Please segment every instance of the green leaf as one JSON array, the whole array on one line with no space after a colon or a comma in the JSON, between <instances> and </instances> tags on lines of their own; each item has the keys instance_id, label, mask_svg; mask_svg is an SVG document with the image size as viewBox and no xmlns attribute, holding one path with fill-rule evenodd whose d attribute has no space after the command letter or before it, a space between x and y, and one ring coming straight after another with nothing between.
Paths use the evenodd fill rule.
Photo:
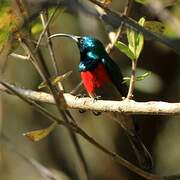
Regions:
<instances>
[{"instance_id":1,"label":"green leaf","mask_svg":"<svg viewBox=\"0 0 180 180\"><path fill-rule=\"evenodd\" d=\"M36 35L40 33L41 31L42 33L43 27L43 26L41 22L39 21L38 21L31 27L31 31L33 35Z\"/></svg>"},{"instance_id":2,"label":"green leaf","mask_svg":"<svg viewBox=\"0 0 180 180\"><path fill-rule=\"evenodd\" d=\"M138 76L136 78L137 81L141 81L145 79L146 78L151 75L151 72L147 72L143 74L144 75Z\"/></svg>"},{"instance_id":3,"label":"green leaf","mask_svg":"<svg viewBox=\"0 0 180 180\"><path fill-rule=\"evenodd\" d=\"M135 36L136 42L136 53L135 51L136 61L138 59L143 48L144 44L144 37L142 33L135 33L136 37ZM142 17L139 21L138 23L142 26L144 26L145 20L146 19Z\"/></svg>"},{"instance_id":4,"label":"green leaf","mask_svg":"<svg viewBox=\"0 0 180 180\"><path fill-rule=\"evenodd\" d=\"M160 34L162 34L163 33L165 29L165 25L161 22L157 21L145 21L144 26L147 30Z\"/></svg>"},{"instance_id":5,"label":"green leaf","mask_svg":"<svg viewBox=\"0 0 180 180\"><path fill-rule=\"evenodd\" d=\"M142 33L136 32L133 30L129 28L127 30L128 45L129 49L133 52L135 57L134 60L138 60L140 54L143 48L144 42L144 37ZM145 18L142 17L139 21L138 23L142 26L143 26L145 22Z\"/></svg>"},{"instance_id":6,"label":"green leaf","mask_svg":"<svg viewBox=\"0 0 180 180\"><path fill-rule=\"evenodd\" d=\"M127 31L128 45L129 48L133 53L135 57L135 32L131 29L128 28Z\"/></svg>"},{"instance_id":7,"label":"green leaf","mask_svg":"<svg viewBox=\"0 0 180 180\"><path fill-rule=\"evenodd\" d=\"M136 81L141 81L145 79L146 78L151 75L151 72L145 72L144 74L136 77ZM123 82L121 83L125 83L129 82L131 78L129 77L123 77Z\"/></svg>"},{"instance_id":8,"label":"green leaf","mask_svg":"<svg viewBox=\"0 0 180 180\"><path fill-rule=\"evenodd\" d=\"M147 4L148 1L146 0L135 0L135 2L143 4Z\"/></svg>"},{"instance_id":9,"label":"green leaf","mask_svg":"<svg viewBox=\"0 0 180 180\"><path fill-rule=\"evenodd\" d=\"M130 79L132 78L128 77L123 77L123 81L122 84L129 82L130 82Z\"/></svg>"},{"instance_id":10,"label":"green leaf","mask_svg":"<svg viewBox=\"0 0 180 180\"><path fill-rule=\"evenodd\" d=\"M136 59L135 58L134 54L133 53L127 45L119 41L115 43L115 46L122 52L132 60Z\"/></svg>"},{"instance_id":11,"label":"green leaf","mask_svg":"<svg viewBox=\"0 0 180 180\"><path fill-rule=\"evenodd\" d=\"M29 139L34 142L36 142L40 140L41 140L46 137L56 128L57 124L57 122L52 123L50 126L49 126L46 128L38 130L31 131L23 134L23 136L25 136Z\"/></svg>"},{"instance_id":12,"label":"green leaf","mask_svg":"<svg viewBox=\"0 0 180 180\"><path fill-rule=\"evenodd\" d=\"M2 3L0 7L0 54L3 50L3 49L6 45L7 42L8 44L10 37L12 40L11 36L12 32L13 32L17 29L19 22L17 17L15 13L12 8L11 9L10 2L8 1L2 1Z\"/></svg>"}]
</instances>

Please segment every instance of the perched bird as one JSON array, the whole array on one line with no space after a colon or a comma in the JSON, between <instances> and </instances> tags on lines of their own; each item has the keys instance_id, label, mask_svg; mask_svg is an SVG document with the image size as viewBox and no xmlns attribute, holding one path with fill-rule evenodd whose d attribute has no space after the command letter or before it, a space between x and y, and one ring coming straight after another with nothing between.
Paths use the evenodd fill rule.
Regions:
<instances>
[{"instance_id":1,"label":"perched bird","mask_svg":"<svg viewBox=\"0 0 180 180\"><path fill-rule=\"evenodd\" d=\"M98 40L93 37L89 36L77 36L66 34L57 34L50 36L50 38L58 36L62 36L67 37L73 39L77 43L80 53L80 58L79 69L84 86L89 96L93 98L100 97L100 99L109 100L122 100L122 97L125 97L127 93L127 86L123 83L123 77L120 70L118 66L110 57L107 53L103 44ZM127 115L118 113L111 113L113 118L118 122L125 131L135 153L140 166L144 169L151 170L153 165L152 159L150 154L146 148L137 134L135 126L133 121L131 117Z\"/></svg>"}]
</instances>

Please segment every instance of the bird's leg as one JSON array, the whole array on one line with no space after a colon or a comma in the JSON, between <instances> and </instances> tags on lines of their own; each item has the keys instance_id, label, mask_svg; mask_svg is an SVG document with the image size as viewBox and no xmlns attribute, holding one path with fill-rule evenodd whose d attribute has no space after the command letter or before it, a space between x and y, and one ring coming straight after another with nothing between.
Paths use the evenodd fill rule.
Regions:
<instances>
[{"instance_id":1,"label":"bird's leg","mask_svg":"<svg viewBox=\"0 0 180 180\"><path fill-rule=\"evenodd\" d=\"M94 102L98 100L101 100L101 96L97 96L93 98Z\"/></svg>"},{"instance_id":2,"label":"bird's leg","mask_svg":"<svg viewBox=\"0 0 180 180\"><path fill-rule=\"evenodd\" d=\"M85 94L77 94L75 97L76 99L81 98L87 97L87 95Z\"/></svg>"},{"instance_id":3,"label":"bird's leg","mask_svg":"<svg viewBox=\"0 0 180 180\"><path fill-rule=\"evenodd\" d=\"M101 114L101 112L96 111L92 111L92 113L96 116L102 115Z\"/></svg>"},{"instance_id":4,"label":"bird's leg","mask_svg":"<svg viewBox=\"0 0 180 180\"><path fill-rule=\"evenodd\" d=\"M93 100L93 102L94 102L101 99L101 96L98 96L94 93L88 93L89 95ZM96 111L92 111L92 113L96 116L102 115L101 114L101 112Z\"/></svg>"},{"instance_id":5,"label":"bird's leg","mask_svg":"<svg viewBox=\"0 0 180 180\"><path fill-rule=\"evenodd\" d=\"M83 98L88 96L85 94L78 94L74 97L77 99L78 98ZM87 110L79 109L79 113L85 113L86 111Z\"/></svg>"}]
</instances>

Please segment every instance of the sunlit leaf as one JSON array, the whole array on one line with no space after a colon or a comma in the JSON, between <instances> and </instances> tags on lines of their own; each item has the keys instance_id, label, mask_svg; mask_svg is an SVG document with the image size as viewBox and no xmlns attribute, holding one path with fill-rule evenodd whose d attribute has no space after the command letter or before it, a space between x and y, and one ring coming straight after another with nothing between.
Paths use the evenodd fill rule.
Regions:
<instances>
[{"instance_id":1,"label":"sunlit leaf","mask_svg":"<svg viewBox=\"0 0 180 180\"><path fill-rule=\"evenodd\" d=\"M57 85L58 83L63 81L69 77L72 73L72 71L68 71L68 72L62 75L54 77L53 76L50 80L52 84L53 85ZM42 82L38 87L38 89L41 89L47 86L47 82Z\"/></svg>"},{"instance_id":2,"label":"sunlit leaf","mask_svg":"<svg viewBox=\"0 0 180 180\"><path fill-rule=\"evenodd\" d=\"M122 52L132 60L136 59L135 58L134 54L133 53L127 45L119 41L115 43L115 46Z\"/></svg>"},{"instance_id":3,"label":"sunlit leaf","mask_svg":"<svg viewBox=\"0 0 180 180\"><path fill-rule=\"evenodd\" d=\"M145 79L146 78L151 75L151 72L147 72L142 75L136 77L136 81L141 81ZM128 83L129 82L131 78L129 77L123 77L123 82L121 83Z\"/></svg>"},{"instance_id":4,"label":"sunlit leaf","mask_svg":"<svg viewBox=\"0 0 180 180\"><path fill-rule=\"evenodd\" d=\"M49 135L56 127L57 126L57 122L53 122L55 123L52 123L49 127L42 129L31 131L23 134L23 136L25 136L32 141L36 142L39 141Z\"/></svg>"},{"instance_id":5,"label":"sunlit leaf","mask_svg":"<svg viewBox=\"0 0 180 180\"><path fill-rule=\"evenodd\" d=\"M177 0L161 0L163 7L166 7L174 5L179 1ZM147 4L148 2L148 0L135 0L135 2L142 4Z\"/></svg>"},{"instance_id":6,"label":"sunlit leaf","mask_svg":"<svg viewBox=\"0 0 180 180\"><path fill-rule=\"evenodd\" d=\"M128 28L127 31L128 45L129 48L133 53L135 57L135 31L133 31L133 30Z\"/></svg>"},{"instance_id":7,"label":"sunlit leaf","mask_svg":"<svg viewBox=\"0 0 180 180\"><path fill-rule=\"evenodd\" d=\"M37 22L33 25L32 25L31 29L31 33L34 35L39 34L43 29L42 23L39 21Z\"/></svg>"},{"instance_id":8,"label":"sunlit leaf","mask_svg":"<svg viewBox=\"0 0 180 180\"><path fill-rule=\"evenodd\" d=\"M145 79L146 78L151 75L151 72L147 72L143 74L144 75L138 76L136 77L136 81L141 81Z\"/></svg>"},{"instance_id":9,"label":"sunlit leaf","mask_svg":"<svg viewBox=\"0 0 180 180\"><path fill-rule=\"evenodd\" d=\"M156 33L162 34L164 32L165 28L164 24L162 22L156 21L145 21L144 26L146 29Z\"/></svg>"},{"instance_id":10,"label":"sunlit leaf","mask_svg":"<svg viewBox=\"0 0 180 180\"><path fill-rule=\"evenodd\" d=\"M143 4L147 4L148 1L146 0L135 0L135 2Z\"/></svg>"},{"instance_id":11,"label":"sunlit leaf","mask_svg":"<svg viewBox=\"0 0 180 180\"><path fill-rule=\"evenodd\" d=\"M103 0L101 1L104 5L108 5L112 3L112 0Z\"/></svg>"},{"instance_id":12,"label":"sunlit leaf","mask_svg":"<svg viewBox=\"0 0 180 180\"><path fill-rule=\"evenodd\" d=\"M136 31L135 35L136 43L136 48L135 52L136 60L138 59L143 48L144 44L144 37L142 33L137 33ZM142 17L139 21L138 23L142 26L144 26L145 20L146 19Z\"/></svg>"},{"instance_id":13,"label":"sunlit leaf","mask_svg":"<svg viewBox=\"0 0 180 180\"><path fill-rule=\"evenodd\" d=\"M6 43L8 43L10 38L11 38L12 33L17 29L19 22L17 17L14 11L10 5L10 2L8 1L2 1L2 3L0 7L0 53L1 53L3 49L6 45Z\"/></svg>"},{"instance_id":14,"label":"sunlit leaf","mask_svg":"<svg viewBox=\"0 0 180 180\"><path fill-rule=\"evenodd\" d=\"M127 30L128 46L129 48L133 53L135 57L134 60L138 60L140 54L143 48L144 42L144 37L142 33L136 32L133 30L129 28ZM144 25L145 19L142 17L139 21L138 23L142 26Z\"/></svg>"},{"instance_id":15,"label":"sunlit leaf","mask_svg":"<svg viewBox=\"0 0 180 180\"><path fill-rule=\"evenodd\" d=\"M123 80L122 84L130 82L130 79L132 78L128 77L123 77Z\"/></svg>"}]
</instances>

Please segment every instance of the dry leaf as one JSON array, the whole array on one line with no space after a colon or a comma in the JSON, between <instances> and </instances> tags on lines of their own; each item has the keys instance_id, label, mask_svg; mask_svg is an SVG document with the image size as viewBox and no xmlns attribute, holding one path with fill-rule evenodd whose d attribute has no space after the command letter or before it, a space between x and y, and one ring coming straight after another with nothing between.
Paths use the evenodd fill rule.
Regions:
<instances>
[{"instance_id":1,"label":"dry leaf","mask_svg":"<svg viewBox=\"0 0 180 180\"><path fill-rule=\"evenodd\" d=\"M102 2L104 5L108 5L112 3L112 0L102 0Z\"/></svg>"},{"instance_id":2,"label":"dry leaf","mask_svg":"<svg viewBox=\"0 0 180 180\"><path fill-rule=\"evenodd\" d=\"M31 140L31 141L36 142L44 138L50 134L56 127L57 126L57 122L52 123L50 126L47 127L47 128L31 131L23 134L23 136L25 136Z\"/></svg>"}]
</instances>

